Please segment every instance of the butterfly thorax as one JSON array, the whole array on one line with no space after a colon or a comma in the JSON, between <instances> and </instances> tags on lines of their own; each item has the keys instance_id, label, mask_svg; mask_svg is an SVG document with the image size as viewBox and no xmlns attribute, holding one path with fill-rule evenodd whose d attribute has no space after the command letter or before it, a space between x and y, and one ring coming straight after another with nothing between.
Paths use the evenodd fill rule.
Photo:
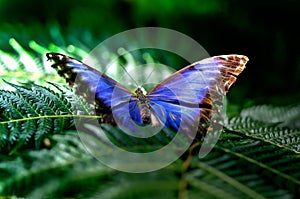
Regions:
<instances>
[{"instance_id":1,"label":"butterfly thorax","mask_svg":"<svg viewBox=\"0 0 300 199\"><path fill-rule=\"evenodd\" d=\"M149 103L149 101L143 92L141 88L137 88L137 90L135 92L137 98L139 102L147 104Z\"/></svg>"},{"instance_id":2,"label":"butterfly thorax","mask_svg":"<svg viewBox=\"0 0 300 199\"><path fill-rule=\"evenodd\" d=\"M140 115L142 119L143 124L151 124L151 113L150 108L149 101L143 92L141 88L138 88L135 92L137 100L137 104L139 108L140 112Z\"/></svg>"}]
</instances>

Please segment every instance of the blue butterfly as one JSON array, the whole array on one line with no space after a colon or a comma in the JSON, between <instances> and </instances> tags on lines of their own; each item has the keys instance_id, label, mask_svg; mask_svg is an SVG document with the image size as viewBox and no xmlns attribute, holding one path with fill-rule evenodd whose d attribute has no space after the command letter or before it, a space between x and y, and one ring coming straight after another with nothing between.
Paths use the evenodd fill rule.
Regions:
<instances>
[{"instance_id":1,"label":"blue butterfly","mask_svg":"<svg viewBox=\"0 0 300 199\"><path fill-rule=\"evenodd\" d=\"M48 59L54 61L53 68L57 69L59 75L65 78L71 86L76 85L76 92L87 100L87 102L94 104L95 108L97 114L102 116L99 122L108 123L124 127L135 133L139 133L145 125L152 128L161 127L166 127L175 131L180 130L187 133L194 129L198 130L201 134L205 134L205 125L210 119L213 109L213 102L220 100L218 96L225 95L230 87L235 82L238 75L243 71L248 60L247 56L239 55L225 55L208 58L192 64L178 71L160 83L147 93L143 92L142 88L138 88L133 92L129 90L122 85L106 75L83 63L77 60L62 54L56 53L46 53Z\"/></svg>"}]
</instances>

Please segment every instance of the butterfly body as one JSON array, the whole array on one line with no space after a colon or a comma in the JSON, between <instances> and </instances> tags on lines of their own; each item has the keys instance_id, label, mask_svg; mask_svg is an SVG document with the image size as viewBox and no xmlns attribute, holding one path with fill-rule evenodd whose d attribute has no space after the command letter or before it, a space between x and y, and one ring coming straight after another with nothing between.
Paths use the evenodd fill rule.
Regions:
<instances>
[{"instance_id":1,"label":"butterfly body","mask_svg":"<svg viewBox=\"0 0 300 199\"><path fill-rule=\"evenodd\" d=\"M136 103L139 109L142 124L151 124L151 117L152 115L150 109L151 111L151 105L150 107L149 101L145 95L144 94L141 88L138 88L135 92L135 99L131 99L131 101L136 101ZM138 122L137 120L136 122Z\"/></svg>"},{"instance_id":2,"label":"butterfly body","mask_svg":"<svg viewBox=\"0 0 300 199\"><path fill-rule=\"evenodd\" d=\"M143 126L148 125L151 127L165 126L176 131L181 129L185 132L189 132L193 129L197 128L199 133L205 133L203 125L209 120L213 111L213 104L221 100L221 96L225 95L232 84L236 81L236 77L242 72L248 60L247 56L239 55L230 55L218 56L205 59L190 65L178 71L174 74L160 83L147 93L145 95L141 88L137 88L135 92L130 91L119 83L104 74L81 62L67 56L56 53L47 53L48 59L54 61L53 67L57 69L59 75L63 76L71 86L76 86L76 92L87 100L86 101L95 105L96 114L103 116L101 122L117 125L118 121L124 126L134 132L140 131L137 126Z\"/></svg>"}]
</instances>

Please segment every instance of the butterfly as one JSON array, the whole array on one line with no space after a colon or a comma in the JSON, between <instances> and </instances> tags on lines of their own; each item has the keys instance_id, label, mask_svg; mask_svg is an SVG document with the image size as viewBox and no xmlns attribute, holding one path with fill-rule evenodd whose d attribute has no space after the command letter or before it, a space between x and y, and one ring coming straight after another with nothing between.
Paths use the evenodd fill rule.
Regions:
<instances>
[{"instance_id":1,"label":"butterfly","mask_svg":"<svg viewBox=\"0 0 300 199\"><path fill-rule=\"evenodd\" d=\"M158 84L146 94L140 86L133 92L124 86L106 75L87 65L77 60L65 55L57 53L46 53L48 60L53 61L52 67L56 69L59 75L63 77L70 86L74 86L76 93L80 95L89 103L93 104L96 110L96 114L102 116L100 122L124 127L135 133L142 131L145 125L152 128L161 127L165 127L177 131L179 130L187 133L195 129L201 134L205 134L206 128L204 124L208 123L214 110L214 103L222 101L220 96L224 96L232 85L236 80L238 75L243 71L248 60L247 56L241 55L224 55L207 58L189 65L178 71Z\"/></svg>"}]
</instances>

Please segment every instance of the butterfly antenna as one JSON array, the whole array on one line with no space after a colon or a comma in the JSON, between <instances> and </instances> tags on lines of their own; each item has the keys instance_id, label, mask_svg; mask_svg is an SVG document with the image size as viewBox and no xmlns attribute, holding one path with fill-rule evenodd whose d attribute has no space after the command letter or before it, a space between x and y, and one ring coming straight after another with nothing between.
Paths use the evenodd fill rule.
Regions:
<instances>
[{"instance_id":1,"label":"butterfly antenna","mask_svg":"<svg viewBox=\"0 0 300 199\"><path fill-rule=\"evenodd\" d=\"M145 80L144 82L143 80L142 86L146 83L151 76L154 71L154 67L152 70Z\"/></svg>"},{"instance_id":2,"label":"butterfly antenna","mask_svg":"<svg viewBox=\"0 0 300 199\"><path fill-rule=\"evenodd\" d=\"M120 63L119 62L120 65L123 69L128 75L132 81L136 84L137 87L139 87L139 85L135 80L126 69L125 66Z\"/></svg>"}]
</instances>

